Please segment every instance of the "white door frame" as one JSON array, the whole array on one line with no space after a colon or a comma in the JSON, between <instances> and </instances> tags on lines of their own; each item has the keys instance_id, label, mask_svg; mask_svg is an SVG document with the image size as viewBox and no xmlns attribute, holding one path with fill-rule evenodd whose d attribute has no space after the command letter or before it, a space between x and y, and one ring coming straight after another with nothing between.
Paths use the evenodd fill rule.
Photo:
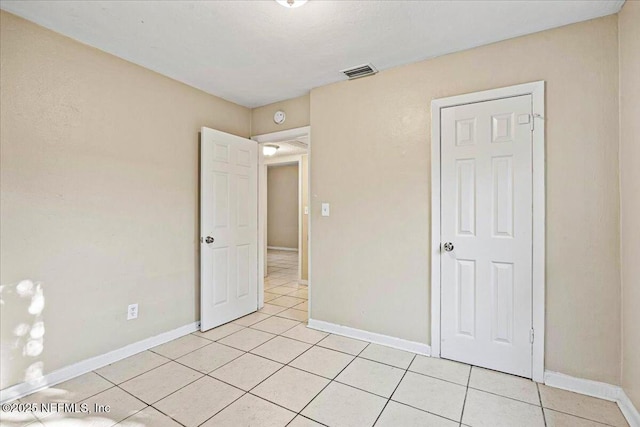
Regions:
<instances>
[{"instance_id":1,"label":"white door frame","mask_svg":"<svg viewBox=\"0 0 640 427\"><path fill-rule=\"evenodd\" d=\"M266 235L267 225L266 221L267 211L267 166L275 164L298 163L298 190L299 210L298 219L302 218L302 181L302 170L301 165L302 155L297 155L269 158L265 158L259 148L258 195L259 199L258 206L258 259L259 263L258 274L258 308L262 308L264 304L264 275L266 267L266 250L267 242ZM310 199L310 182L311 132L310 126L297 128L260 135L250 138L259 144L270 143L275 143L300 139L307 142L308 187ZM310 288L311 266L311 214L310 201L306 202L309 207L308 224L308 232L309 238L307 247L308 251L308 278L307 283ZM298 234L299 248L299 254L302 249L302 221L299 220L299 230ZM298 268L298 280L301 280L301 259L299 255ZM311 304L309 295L309 315Z\"/></svg>"},{"instance_id":2,"label":"white door frame","mask_svg":"<svg viewBox=\"0 0 640 427\"><path fill-rule=\"evenodd\" d=\"M460 105L531 94L534 128L532 133L533 191L533 208L532 217L533 221L532 282L532 326L534 330L534 341L532 347L532 379L537 382L544 382L545 272L545 144L544 103L545 81L534 82L432 100L431 105L431 277L431 357L440 358L441 330L441 252L440 246L441 226L441 109Z\"/></svg>"}]
</instances>

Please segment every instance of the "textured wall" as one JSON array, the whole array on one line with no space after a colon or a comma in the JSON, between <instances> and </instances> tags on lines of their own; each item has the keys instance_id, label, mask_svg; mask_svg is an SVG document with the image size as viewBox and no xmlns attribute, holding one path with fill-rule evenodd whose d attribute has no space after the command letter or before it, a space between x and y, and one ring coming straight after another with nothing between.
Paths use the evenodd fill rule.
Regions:
<instances>
[{"instance_id":1,"label":"textured wall","mask_svg":"<svg viewBox=\"0 0 640 427\"><path fill-rule=\"evenodd\" d=\"M546 83L547 224L546 239L546 369L614 384L620 384L620 320L618 136L618 65L617 16L609 16L387 70L372 77L315 88L311 93L311 122L313 138L311 154L311 301L313 318L424 343L430 343L430 103L432 99L545 79ZM320 202L331 202L331 217L320 217Z\"/></svg>"},{"instance_id":2,"label":"textured wall","mask_svg":"<svg viewBox=\"0 0 640 427\"><path fill-rule=\"evenodd\" d=\"M47 30L5 12L0 12L0 63L1 235L1 330L2 352L0 389L25 380L31 375L53 370L199 320L198 150L201 125L248 137L250 132L250 111ZM126 321L127 304L139 303L139 319ZM38 338L43 325L44 339Z\"/></svg>"},{"instance_id":3,"label":"textured wall","mask_svg":"<svg viewBox=\"0 0 640 427\"><path fill-rule=\"evenodd\" d=\"M298 172L298 165L269 166L267 174L267 195L268 199L267 218L267 245L273 247L298 248L299 240L299 220L298 215L299 211L298 192L299 194L298 183L299 179Z\"/></svg>"},{"instance_id":4,"label":"textured wall","mask_svg":"<svg viewBox=\"0 0 640 427\"><path fill-rule=\"evenodd\" d=\"M253 109L251 113L252 121L251 135L253 136L301 127L308 126L310 122L310 98L308 94L303 96L271 104L261 107ZM286 118L285 123L279 125L275 123L273 119L274 115L279 110L286 112Z\"/></svg>"}]
</instances>

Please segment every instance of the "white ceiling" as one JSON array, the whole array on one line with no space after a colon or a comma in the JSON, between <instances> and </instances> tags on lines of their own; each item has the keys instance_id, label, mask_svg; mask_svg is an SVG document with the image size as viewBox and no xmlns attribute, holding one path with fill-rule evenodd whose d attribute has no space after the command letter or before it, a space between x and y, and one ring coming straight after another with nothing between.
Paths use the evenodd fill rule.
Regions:
<instances>
[{"instance_id":1,"label":"white ceiling","mask_svg":"<svg viewBox=\"0 0 640 427\"><path fill-rule=\"evenodd\" d=\"M493 42L618 12L625 0L432 1L312 0L300 8L287 9L270 0L212 1L1 1L1 8L75 39L210 93L248 107L255 107L301 95L313 88L344 79L339 70L370 62L380 70Z\"/></svg>"}]
</instances>

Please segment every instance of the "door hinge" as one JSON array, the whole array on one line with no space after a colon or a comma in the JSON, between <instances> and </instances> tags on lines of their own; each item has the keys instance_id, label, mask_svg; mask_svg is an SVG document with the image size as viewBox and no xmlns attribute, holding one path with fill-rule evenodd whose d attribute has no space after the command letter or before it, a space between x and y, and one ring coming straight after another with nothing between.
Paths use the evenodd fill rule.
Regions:
<instances>
[{"instance_id":1,"label":"door hinge","mask_svg":"<svg viewBox=\"0 0 640 427\"><path fill-rule=\"evenodd\" d=\"M541 115L537 113L533 113L532 115L531 126L531 130L533 131L535 126L534 124L536 119L544 120L544 117Z\"/></svg>"},{"instance_id":2,"label":"door hinge","mask_svg":"<svg viewBox=\"0 0 640 427\"><path fill-rule=\"evenodd\" d=\"M534 342L534 330L532 327L530 330L530 334L529 339L531 344L535 343Z\"/></svg>"}]
</instances>

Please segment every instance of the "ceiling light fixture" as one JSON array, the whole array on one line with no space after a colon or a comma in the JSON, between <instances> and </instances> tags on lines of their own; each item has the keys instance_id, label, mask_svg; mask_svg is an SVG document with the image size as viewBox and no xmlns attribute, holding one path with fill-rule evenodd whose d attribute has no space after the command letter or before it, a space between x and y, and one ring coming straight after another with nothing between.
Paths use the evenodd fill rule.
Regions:
<instances>
[{"instance_id":1,"label":"ceiling light fixture","mask_svg":"<svg viewBox=\"0 0 640 427\"><path fill-rule=\"evenodd\" d=\"M264 145L263 146L263 155L268 156L273 156L277 151L280 147L278 145L272 144L266 144Z\"/></svg>"},{"instance_id":2,"label":"ceiling light fixture","mask_svg":"<svg viewBox=\"0 0 640 427\"><path fill-rule=\"evenodd\" d=\"M287 8L296 8L301 6L305 4L308 0L276 0L278 4L279 4Z\"/></svg>"}]
</instances>

